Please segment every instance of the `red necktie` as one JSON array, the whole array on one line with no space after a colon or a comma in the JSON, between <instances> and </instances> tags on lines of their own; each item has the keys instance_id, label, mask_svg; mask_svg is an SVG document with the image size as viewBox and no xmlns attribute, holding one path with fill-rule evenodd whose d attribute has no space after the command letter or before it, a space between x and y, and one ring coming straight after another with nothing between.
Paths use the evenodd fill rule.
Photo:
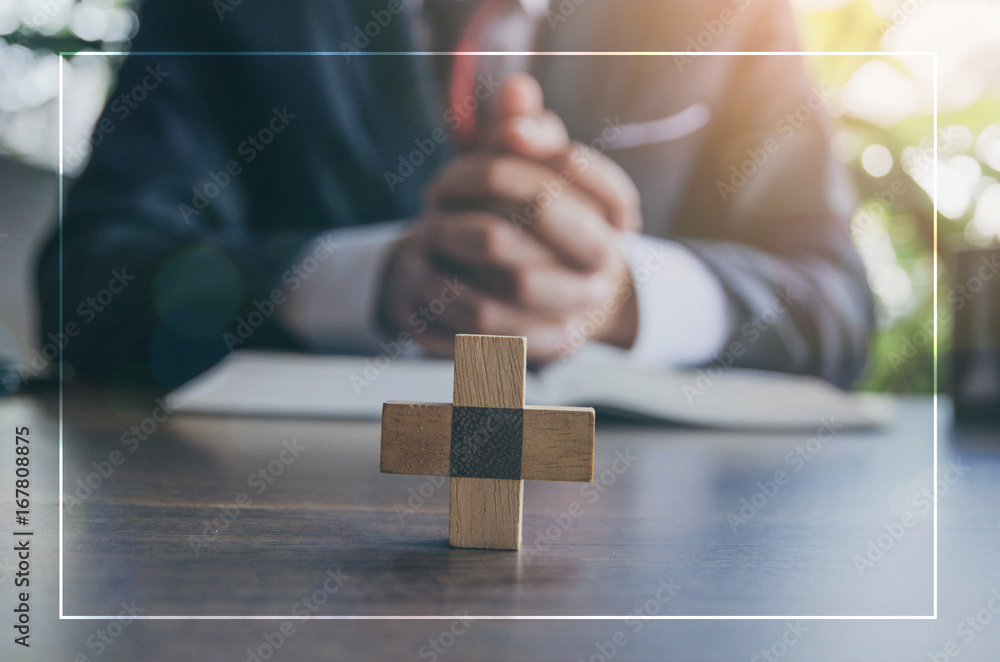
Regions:
<instances>
[{"instance_id":1,"label":"red necktie","mask_svg":"<svg viewBox=\"0 0 1000 662\"><path fill-rule=\"evenodd\" d=\"M453 109L463 107L474 94L482 45L488 32L491 21L501 14L507 6L507 0L484 0L474 13L461 35L454 54L449 82L449 107ZM456 114L457 125L455 129L456 136L463 147L469 148L475 143L477 136L477 113L473 112L466 115Z\"/></svg>"}]
</instances>

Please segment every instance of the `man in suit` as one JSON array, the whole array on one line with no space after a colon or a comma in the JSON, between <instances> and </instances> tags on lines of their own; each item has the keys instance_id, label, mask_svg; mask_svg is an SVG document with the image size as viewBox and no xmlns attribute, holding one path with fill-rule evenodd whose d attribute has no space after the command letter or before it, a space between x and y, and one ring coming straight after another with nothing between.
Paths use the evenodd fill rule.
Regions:
<instances>
[{"instance_id":1,"label":"man in suit","mask_svg":"<svg viewBox=\"0 0 1000 662\"><path fill-rule=\"evenodd\" d=\"M625 358L653 365L736 365L817 374L845 386L863 367L873 314L866 277L846 231L853 200L844 174L830 155L823 108L830 91L809 84L798 56L766 53L797 49L790 11L782 0L655 1L399 0L343 3L300 0L276 8L257 3L146 0L135 45L104 115L91 162L69 197L63 228L63 318L59 316L59 245L55 237L42 257L39 275L45 329L60 332L76 317L83 332L66 341L66 359L87 377L141 370L172 387L238 347L273 346L395 355L415 351L447 355L455 332L526 335L531 360L540 363L566 358L586 343L616 348ZM88 303L114 273L126 279L98 310ZM676 50L676 55L621 54ZM404 55L417 50L458 55Z\"/></svg>"}]
</instances>

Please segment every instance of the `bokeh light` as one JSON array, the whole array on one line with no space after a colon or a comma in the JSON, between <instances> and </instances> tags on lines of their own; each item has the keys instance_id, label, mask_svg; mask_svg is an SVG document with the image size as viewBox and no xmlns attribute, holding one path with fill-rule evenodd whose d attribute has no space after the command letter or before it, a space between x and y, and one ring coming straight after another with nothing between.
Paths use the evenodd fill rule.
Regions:
<instances>
[{"instance_id":1,"label":"bokeh light","mask_svg":"<svg viewBox=\"0 0 1000 662\"><path fill-rule=\"evenodd\" d=\"M58 140L59 50L68 47L75 51L124 50L138 27L138 21L128 2L114 2L110 0L0 0L0 153L48 170L58 170ZM63 69L63 90L66 112L64 130L66 141L75 145L87 140L110 86L115 68L120 58L105 56L86 56L68 55ZM89 149L85 149L82 159L76 158L73 165L65 169L68 174L76 174L85 164Z\"/></svg>"},{"instance_id":2,"label":"bokeh light","mask_svg":"<svg viewBox=\"0 0 1000 662\"><path fill-rule=\"evenodd\" d=\"M893 166L893 158L891 153L888 148L880 144L872 144L865 148L861 156L861 162L864 170L874 177L883 177L891 171Z\"/></svg>"}]
</instances>

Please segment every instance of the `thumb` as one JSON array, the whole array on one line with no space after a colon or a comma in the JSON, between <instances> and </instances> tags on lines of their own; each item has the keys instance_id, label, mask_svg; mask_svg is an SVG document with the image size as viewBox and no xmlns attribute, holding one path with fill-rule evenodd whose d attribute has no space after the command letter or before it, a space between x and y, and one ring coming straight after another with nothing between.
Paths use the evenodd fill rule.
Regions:
<instances>
[{"instance_id":1,"label":"thumb","mask_svg":"<svg viewBox=\"0 0 1000 662\"><path fill-rule=\"evenodd\" d=\"M535 116L541 114L544 110L544 101L542 89L538 81L528 73L515 73L504 81L498 93L497 114L499 119L519 115Z\"/></svg>"},{"instance_id":2,"label":"thumb","mask_svg":"<svg viewBox=\"0 0 1000 662\"><path fill-rule=\"evenodd\" d=\"M488 148L518 154L534 160L545 160L568 148L569 140L563 121L552 112L545 109L542 87L534 77L526 73L517 73L507 78L501 86L491 125L485 136L485 144Z\"/></svg>"}]
</instances>

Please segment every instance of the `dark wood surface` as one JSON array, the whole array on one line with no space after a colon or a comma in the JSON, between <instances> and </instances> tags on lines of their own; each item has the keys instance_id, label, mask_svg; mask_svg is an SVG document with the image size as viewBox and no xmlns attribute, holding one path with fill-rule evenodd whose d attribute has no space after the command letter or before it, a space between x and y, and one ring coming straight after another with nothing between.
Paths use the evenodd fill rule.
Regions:
<instances>
[{"instance_id":1,"label":"dark wood surface","mask_svg":"<svg viewBox=\"0 0 1000 662\"><path fill-rule=\"evenodd\" d=\"M837 432L809 453L809 435L741 434L598 421L594 485L532 482L525 485L524 545L520 553L454 549L447 547L448 479L379 474L379 426L376 422L265 420L173 416L136 444L128 430L152 415L156 405L140 396L68 390L65 405L64 494L85 499L65 502L63 613L100 619L54 621L58 608L58 410L52 394L0 400L0 423L32 426L37 557L36 648L16 659L245 659L286 622L295 629L273 659L593 659L615 649L615 659L749 659L781 639L788 626L784 616L921 616L934 612L933 525L921 492L932 488L932 401L904 399L892 428L877 432ZM945 407L940 446L940 499L939 620L800 620L806 630L784 658L810 660L920 660L955 640L965 659L994 659L1000 648L1000 614L968 643L955 632L960 621L987 607L991 590L1000 588L1000 434L990 427L953 433ZM620 616L637 613L676 616L779 616L779 620L455 620L455 616ZM236 616L237 620L145 620L129 624L98 656L94 634L133 601L144 616ZM856 560L908 514L913 521L862 574ZM764 504L734 530L742 499L752 500L781 470L788 478ZM307 608L318 616L424 616L437 620L300 620ZM122 459L88 496L75 481L93 477ZM4 518L13 510L4 475ZM14 587L5 576L3 602L6 608ZM262 470L272 482L249 481Z\"/></svg>"}]
</instances>

